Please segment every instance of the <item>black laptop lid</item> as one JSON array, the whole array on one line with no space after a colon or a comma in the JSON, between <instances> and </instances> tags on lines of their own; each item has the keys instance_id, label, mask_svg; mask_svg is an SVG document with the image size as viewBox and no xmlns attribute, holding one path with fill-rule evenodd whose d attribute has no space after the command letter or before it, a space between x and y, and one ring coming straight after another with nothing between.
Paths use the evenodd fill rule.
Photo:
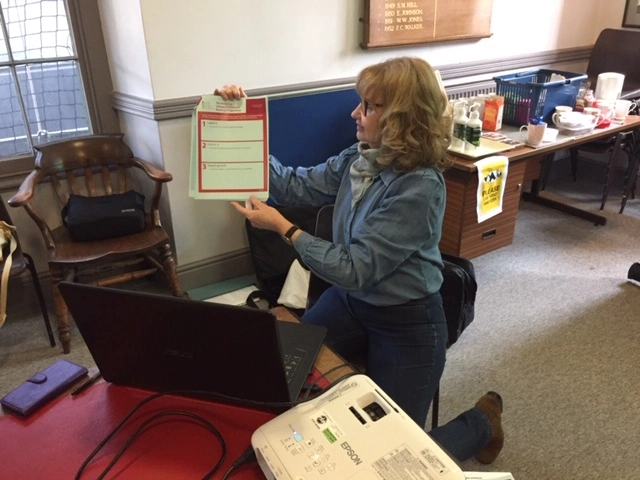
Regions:
<instances>
[{"instance_id":1,"label":"black laptop lid","mask_svg":"<svg viewBox=\"0 0 640 480\"><path fill-rule=\"evenodd\" d=\"M265 310L190 300L182 298L65 282L60 282L59 289L104 379L112 383L160 391L180 389L205 390L238 398L267 402L281 402L291 400L284 372L276 320L272 313Z\"/></svg>"}]
</instances>

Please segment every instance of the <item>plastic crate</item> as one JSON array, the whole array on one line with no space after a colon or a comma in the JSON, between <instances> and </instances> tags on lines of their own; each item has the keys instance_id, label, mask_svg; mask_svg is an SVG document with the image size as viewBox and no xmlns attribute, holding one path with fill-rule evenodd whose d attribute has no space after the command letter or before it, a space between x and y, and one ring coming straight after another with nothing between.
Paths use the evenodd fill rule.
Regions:
<instances>
[{"instance_id":1,"label":"plastic crate","mask_svg":"<svg viewBox=\"0 0 640 480\"><path fill-rule=\"evenodd\" d=\"M527 124L531 117L543 117L545 122L550 123L552 115L556 106L561 105L574 106L582 82L587 79L587 75L578 73L553 70L538 69L519 73L497 76L493 78L496 83L496 93L504 98L503 123L518 126ZM564 76L566 80L550 81L553 73Z\"/></svg>"}]
</instances>

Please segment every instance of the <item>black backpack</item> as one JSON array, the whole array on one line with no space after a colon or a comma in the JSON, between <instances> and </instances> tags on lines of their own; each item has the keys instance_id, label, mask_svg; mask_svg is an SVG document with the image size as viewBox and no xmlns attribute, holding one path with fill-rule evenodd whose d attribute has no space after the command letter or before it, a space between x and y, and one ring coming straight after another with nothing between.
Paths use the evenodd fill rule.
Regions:
<instances>
[{"instance_id":1,"label":"black backpack","mask_svg":"<svg viewBox=\"0 0 640 480\"><path fill-rule=\"evenodd\" d=\"M443 283L440 290L443 302L443 306L448 326L448 346L456 342L464 330L474 320L474 308L477 289L474 267L470 260L445 253L441 253L444 264L443 275Z\"/></svg>"},{"instance_id":2,"label":"black backpack","mask_svg":"<svg viewBox=\"0 0 640 480\"><path fill-rule=\"evenodd\" d=\"M270 306L275 308L292 262L296 259L304 266L294 247L286 243L278 233L272 231L254 228L247 219L245 225L248 237L251 257L258 286L260 290L256 295L266 300ZM277 207L283 216L306 232L313 233L315 229L316 218L319 208L295 207Z\"/></svg>"}]
</instances>

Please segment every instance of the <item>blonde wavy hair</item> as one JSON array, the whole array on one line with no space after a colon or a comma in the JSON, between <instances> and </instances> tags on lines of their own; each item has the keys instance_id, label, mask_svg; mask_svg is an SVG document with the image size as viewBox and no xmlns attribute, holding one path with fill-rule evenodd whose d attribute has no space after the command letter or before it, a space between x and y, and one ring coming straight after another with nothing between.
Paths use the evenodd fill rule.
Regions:
<instances>
[{"instance_id":1,"label":"blonde wavy hair","mask_svg":"<svg viewBox=\"0 0 640 480\"><path fill-rule=\"evenodd\" d=\"M379 163L387 165L392 164L397 171L409 171L421 167L430 167L442 172L450 166L451 162L446 150L451 142L450 128L451 116L444 116L449 107L448 100L442 91L433 69L425 60L413 57L400 57L391 59L367 67L360 72L356 81L356 90L361 98L368 99L381 96L383 106L380 117L381 141L381 155L378 159Z\"/></svg>"}]
</instances>

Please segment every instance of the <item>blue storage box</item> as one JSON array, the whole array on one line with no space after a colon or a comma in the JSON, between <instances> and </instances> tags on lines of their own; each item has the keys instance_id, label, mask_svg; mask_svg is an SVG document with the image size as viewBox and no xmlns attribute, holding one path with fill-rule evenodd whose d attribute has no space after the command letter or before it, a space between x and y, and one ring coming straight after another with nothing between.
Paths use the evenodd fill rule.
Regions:
<instances>
[{"instance_id":1,"label":"blue storage box","mask_svg":"<svg viewBox=\"0 0 640 480\"><path fill-rule=\"evenodd\" d=\"M587 79L587 75L578 73L553 70L538 69L519 73L503 75L494 77L496 84L496 93L504 98L503 123L518 126L527 124L531 117L543 117L545 122L551 123L551 117L556 106L563 105L574 106L582 82ZM566 80L550 81L552 74L556 74L564 76Z\"/></svg>"}]
</instances>

